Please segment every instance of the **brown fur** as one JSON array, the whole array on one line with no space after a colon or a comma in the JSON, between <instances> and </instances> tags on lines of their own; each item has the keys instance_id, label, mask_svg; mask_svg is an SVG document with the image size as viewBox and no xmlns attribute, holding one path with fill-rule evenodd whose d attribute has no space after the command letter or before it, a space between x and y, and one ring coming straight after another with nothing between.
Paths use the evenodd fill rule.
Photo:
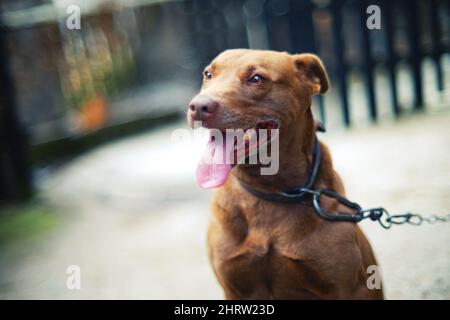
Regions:
<instances>
[{"instance_id":1,"label":"brown fur","mask_svg":"<svg viewBox=\"0 0 450 320\"><path fill-rule=\"evenodd\" d=\"M225 185L216 191L212 203L213 214L208 231L208 244L210 261L227 299L383 299L383 290L369 290L366 285L368 266L377 264L368 241L356 224L344 222L328 222L318 217L311 207L299 204L288 204L269 202L257 198L243 189L238 180L245 182L257 190L270 192L287 190L302 184L306 181L311 163L315 126L310 107L312 95L323 93L328 89L328 78L321 62L316 56L310 54L292 55L278 52L237 49L223 52L207 68L212 74L212 78L205 80L200 94L213 98L219 105L215 116L204 123L204 127L221 129L232 128L248 129L254 127L259 120L275 119L280 125L280 171L275 175L260 175L259 165L238 165L233 171ZM314 189L325 187L344 194L343 183L333 168L328 148L322 143L323 157ZM335 211L348 212L346 208L329 198L322 201L324 208ZM246 79L257 73L268 79L257 85L249 85Z\"/></svg>"}]
</instances>

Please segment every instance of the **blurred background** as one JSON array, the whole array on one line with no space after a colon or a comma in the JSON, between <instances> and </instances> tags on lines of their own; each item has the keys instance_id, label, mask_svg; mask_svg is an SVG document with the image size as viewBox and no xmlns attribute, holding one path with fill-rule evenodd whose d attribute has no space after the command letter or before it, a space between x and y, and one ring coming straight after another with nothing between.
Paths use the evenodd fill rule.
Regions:
<instances>
[{"instance_id":1,"label":"blurred background","mask_svg":"<svg viewBox=\"0 0 450 320\"><path fill-rule=\"evenodd\" d=\"M330 147L337 170L343 178L348 197L365 207L383 206L395 212L413 211L425 214L449 214L450 207L450 1L430 0L343 1L311 0L159 0L1 0L0 5L0 299L222 299L222 292L207 261L205 234L209 215L210 192L198 188L195 183L196 162L200 156L191 146L173 143L170 136L176 128L188 128L184 121L185 105L200 87L202 69L221 51L230 48L274 49L292 53L314 52L323 59L331 80L331 91L313 102L314 115L327 126L327 133L320 136ZM381 265L387 299L450 299L450 223L415 226L397 226L387 231L374 223L364 221L363 226ZM81 270L81 290L69 290L66 285L69 265L78 265ZM381 29L372 30L366 27L369 4L380 7ZM73 4L81 11L80 29L68 29L68 20L73 19Z\"/></svg>"}]
</instances>

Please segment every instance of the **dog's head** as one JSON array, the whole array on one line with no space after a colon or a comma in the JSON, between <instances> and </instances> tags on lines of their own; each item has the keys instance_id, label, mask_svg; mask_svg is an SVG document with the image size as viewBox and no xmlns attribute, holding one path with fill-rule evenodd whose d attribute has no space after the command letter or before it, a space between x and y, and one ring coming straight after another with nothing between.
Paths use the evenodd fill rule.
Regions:
<instances>
[{"instance_id":1,"label":"dog's head","mask_svg":"<svg viewBox=\"0 0 450 320\"><path fill-rule=\"evenodd\" d=\"M288 134L290 130L301 123L303 117L310 108L312 95L325 93L329 86L326 72L319 58L312 54L303 54L293 55L283 52L237 49L225 51L215 58L205 69L203 73L203 83L200 93L192 99L188 107L187 118L189 125L194 126L195 121L201 122L203 127L216 130L224 133L228 129L241 129L245 131L252 129L279 129L281 133ZM224 183L223 179L218 179L222 181L207 185L217 186ZM208 166L209 175L214 174L214 167ZM212 146L208 153L214 152L216 148ZM226 171L230 168L220 168Z\"/></svg>"}]
</instances>

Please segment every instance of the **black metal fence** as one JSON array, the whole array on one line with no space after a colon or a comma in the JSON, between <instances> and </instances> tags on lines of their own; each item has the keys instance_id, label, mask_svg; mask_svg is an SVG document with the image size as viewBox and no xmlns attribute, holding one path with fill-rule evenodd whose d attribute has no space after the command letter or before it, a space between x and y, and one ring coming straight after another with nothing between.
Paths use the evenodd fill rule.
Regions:
<instances>
[{"instance_id":1,"label":"black metal fence","mask_svg":"<svg viewBox=\"0 0 450 320\"><path fill-rule=\"evenodd\" d=\"M385 68L388 73L392 114L398 116L407 106L401 106L398 97L398 84L397 69L400 62L405 63L411 69L413 88L413 109L420 110L424 108L422 65L425 58L430 57L434 62L437 87L439 91L444 91L444 74L441 57L450 50L450 2L435 0L397 0L361 1L342 0L324 1L294 0L202 1L191 0L185 3L190 13L199 55L206 62L222 50L231 47L242 47L261 48L293 52L313 52L319 54L324 61L335 86L338 90L344 125L351 125L348 76L350 72L357 71L361 72L364 78L369 118L372 122L378 120L378 108L375 90L375 67ZM367 19L372 15L366 11L370 5L376 5L380 9L381 29L369 29L366 25ZM324 117L323 101L320 101L322 114Z\"/></svg>"},{"instance_id":2,"label":"black metal fence","mask_svg":"<svg viewBox=\"0 0 450 320\"><path fill-rule=\"evenodd\" d=\"M102 130L108 135L113 133L103 129L114 128L114 136L122 134L126 124L135 123L148 116L153 109L167 110L165 103L174 103L174 92L180 95L174 110L184 111L183 98L187 101L199 86L201 69L221 51L230 48L272 49L294 53L315 52L323 59L337 93L343 125L352 125L352 111L362 107L351 105L349 75L357 71L364 81L368 120L374 122L379 119L380 103L377 99L376 69L381 68L386 71L391 113L395 118L407 110L420 110L425 109L423 67L424 59L433 60L437 91L442 92L446 89L443 62L450 50L450 1L444 0L313 0L182 0L145 2L141 5L124 7L104 6L99 10L82 15L82 30L67 30L62 17L31 23L25 18L26 25L8 25L4 14L0 40L1 56L0 171L0 199L19 193L13 190L27 190L30 183L29 160L25 155L27 135L34 155L39 155L40 160L67 153L71 148L76 154L87 144L78 138L86 139ZM404 105L399 98L399 77L398 68L400 64L410 69L412 105ZM371 14L366 12L369 5L376 5L380 9L381 29L369 29L365 23ZM322 119L326 120L325 98L317 98ZM158 97L166 95L167 99L154 99L148 96L149 91ZM79 125L74 131L74 114ZM138 128L147 127L149 123L142 123ZM17 0L10 0L15 8Z\"/></svg>"}]
</instances>

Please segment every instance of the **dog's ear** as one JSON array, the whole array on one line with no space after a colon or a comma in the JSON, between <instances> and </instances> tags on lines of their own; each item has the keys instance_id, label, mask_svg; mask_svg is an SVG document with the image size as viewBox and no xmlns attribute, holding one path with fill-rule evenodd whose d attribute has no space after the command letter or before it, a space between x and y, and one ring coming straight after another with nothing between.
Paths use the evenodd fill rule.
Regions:
<instances>
[{"instance_id":1,"label":"dog's ear","mask_svg":"<svg viewBox=\"0 0 450 320\"><path fill-rule=\"evenodd\" d=\"M328 77L322 62L316 55L307 53L294 55L293 56L296 70L300 80L308 84L311 89L312 95L322 94L326 92L329 88L329 84Z\"/></svg>"}]
</instances>

